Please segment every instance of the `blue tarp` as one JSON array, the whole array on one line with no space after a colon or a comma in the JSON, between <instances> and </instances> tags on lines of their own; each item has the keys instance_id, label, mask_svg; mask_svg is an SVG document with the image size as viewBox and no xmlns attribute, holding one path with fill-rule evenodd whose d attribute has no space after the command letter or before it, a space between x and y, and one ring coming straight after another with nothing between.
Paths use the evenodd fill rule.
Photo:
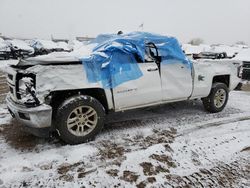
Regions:
<instances>
[{"instance_id":1,"label":"blue tarp","mask_svg":"<svg viewBox=\"0 0 250 188\"><path fill-rule=\"evenodd\" d=\"M134 80L139 78L143 75L141 71L135 58L136 57L144 61L145 53L145 47L147 43L151 42L155 44L159 52L159 56L161 56L162 62L160 63L170 63L175 62L171 60L176 60L180 61L189 68L191 69L192 64L186 57L182 50L178 41L173 37L169 37L143 32L133 32L133 33L118 35L100 35L91 42L93 43L97 43L97 45L94 49L90 57L86 57L82 59L83 64L87 74L88 81L92 83L101 81L104 88L113 88L127 81Z\"/></svg>"}]
</instances>

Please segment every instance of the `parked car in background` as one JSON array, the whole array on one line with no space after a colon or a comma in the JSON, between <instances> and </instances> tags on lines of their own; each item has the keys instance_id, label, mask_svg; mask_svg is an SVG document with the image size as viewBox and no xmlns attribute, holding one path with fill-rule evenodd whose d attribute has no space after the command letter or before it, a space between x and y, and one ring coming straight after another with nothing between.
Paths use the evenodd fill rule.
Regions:
<instances>
[{"instance_id":1,"label":"parked car in background","mask_svg":"<svg viewBox=\"0 0 250 188\"><path fill-rule=\"evenodd\" d=\"M10 57L14 59L23 58L29 57L34 55L34 50L33 48L29 46L30 45L23 40L15 39L11 40L7 40L5 41L9 44L11 51L11 55Z\"/></svg>"},{"instance_id":2,"label":"parked car in background","mask_svg":"<svg viewBox=\"0 0 250 188\"><path fill-rule=\"evenodd\" d=\"M234 58L242 49L242 47L238 46L232 46L219 44L217 45L211 45L211 48L210 52L219 53L226 53L228 58Z\"/></svg>"},{"instance_id":3,"label":"parked car in background","mask_svg":"<svg viewBox=\"0 0 250 188\"><path fill-rule=\"evenodd\" d=\"M225 52L218 53L214 52L202 52L198 54L194 54L193 57L193 59L223 59L228 58L227 55L227 53Z\"/></svg>"},{"instance_id":4,"label":"parked car in background","mask_svg":"<svg viewBox=\"0 0 250 188\"><path fill-rule=\"evenodd\" d=\"M59 46L58 47L57 43L50 40L45 40L33 39L35 40L30 40L30 46L34 48L35 52L34 54L35 56L40 55L44 55L54 52L62 52L66 50Z\"/></svg>"},{"instance_id":5,"label":"parked car in background","mask_svg":"<svg viewBox=\"0 0 250 188\"><path fill-rule=\"evenodd\" d=\"M237 60L243 61L241 62L243 63L240 71L241 76L243 80L247 80L250 81L250 48L245 48L247 49L244 49L240 52L238 53L234 59Z\"/></svg>"},{"instance_id":6,"label":"parked car in background","mask_svg":"<svg viewBox=\"0 0 250 188\"><path fill-rule=\"evenodd\" d=\"M197 56L199 54L203 52L207 52L210 51L211 48L210 45L203 44L197 45L186 44L182 44L182 48L185 54L189 57L193 58L193 56Z\"/></svg>"},{"instance_id":7,"label":"parked car in background","mask_svg":"<svg viewBox=\"0 0 250 188\"><path fill-rule=\"evenodd\" d=\"M6 41L1 38L0 39L0 59L2 59L6 60L10 58L11 53L11 49L9 44L7 43L6 42Z\"/></svg>"},{"instance_id":8,"label":"parked car in background","mask_svg":"<svg viewBox=\"0 0 250 188\"><path fill-rule=\"evenodd\" d=\"M58 41L60 42L56 42L57 45L59 49L63 49L63 51L68 52L72 51L72 50L69 45L69 44L63 41Z\"/></svg>"}]
</instances>

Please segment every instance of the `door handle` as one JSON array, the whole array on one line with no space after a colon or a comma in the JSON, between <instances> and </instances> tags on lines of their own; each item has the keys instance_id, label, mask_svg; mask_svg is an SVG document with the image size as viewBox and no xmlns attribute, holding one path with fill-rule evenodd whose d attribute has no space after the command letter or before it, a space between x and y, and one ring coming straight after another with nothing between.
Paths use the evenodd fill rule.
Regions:
<instances>
[{"instance_id":1,"label":"door handle","mask_svg":"<svg viewBox=\"0 0 250 188\"><path fill-rule=\"evenodd\" d=\"M159 69L157 68L151 68L147 69L148 72L157 71Z\"/></svg>"}]
</instances>

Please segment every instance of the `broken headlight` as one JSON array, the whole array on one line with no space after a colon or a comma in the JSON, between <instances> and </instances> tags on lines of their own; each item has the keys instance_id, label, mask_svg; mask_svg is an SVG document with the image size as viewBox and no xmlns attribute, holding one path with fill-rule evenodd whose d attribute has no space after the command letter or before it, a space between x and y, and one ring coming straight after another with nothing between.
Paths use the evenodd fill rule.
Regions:
<instances>
[{"instance_id":1,"label":"broken headlight","mask_svg":"<svg viewBox=\"0 0 250 188\"><path fill-rule=\"evenodd\" d=\"M18 85L17 92L17 97L20 102L25 104L28 105L38 105L39 103L39 101L36 96L35 85L35 77L32 75L22 75L18 81L17 87Z\"/></svg>"}]
</instances>

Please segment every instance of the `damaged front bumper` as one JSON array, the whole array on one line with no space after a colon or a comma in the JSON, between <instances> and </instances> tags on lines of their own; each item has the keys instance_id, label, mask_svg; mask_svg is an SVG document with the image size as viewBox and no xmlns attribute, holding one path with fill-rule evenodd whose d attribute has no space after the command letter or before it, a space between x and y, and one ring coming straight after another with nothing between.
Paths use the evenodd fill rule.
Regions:
<instances>
[{"instance_id":1,"label":"damaged front bumper","mask_svg":"<svg viewBox=\"0 0 250 188\"><path fill-rule=\"evenodd\" d=\"M40 106L31 107L27 107L23 105L17 103L12 100L10 95L7 95L6 100L8 108L12 116L19 122L23 125L24 125L26 130L31 133L37 136L44 137L50 136L49 135L49 131L51 131L52 127L52 107L48 105L44 104L38 105Z\"/></svg>"}]
</instances>

